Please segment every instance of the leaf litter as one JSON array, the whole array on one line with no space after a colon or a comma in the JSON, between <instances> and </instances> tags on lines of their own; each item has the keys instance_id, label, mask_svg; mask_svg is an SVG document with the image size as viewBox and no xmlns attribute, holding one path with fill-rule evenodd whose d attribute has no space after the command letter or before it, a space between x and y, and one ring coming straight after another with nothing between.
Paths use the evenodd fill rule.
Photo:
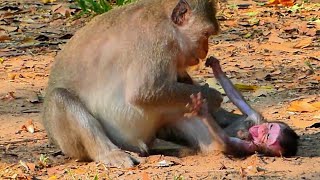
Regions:
<instances>
[{"instance_id":1,"label":"leaf litter","mask_svg":"<svg viewBox=\"0 0 320 180\"><path fill-rule=\"evenodd\" d=\"M285 7L288 0L263 2L247 1L243 2L235 0L226 3L220 2L220 9L218 13L222 31L220 35L210 39L209 54L214 55L221 60L221 64L228 77L233 81L248 101L268 119L284 121L293 127L301 136L298 157L288 158L260 157L256 154L245 159L230 158L214 152L208 154L183 157L177 157L173 160L166 156L153 155L142 159L141 165L131 169L108 169L98 163L75 162L64 155L56 148L48 144L47 136L40 122L40 110L43 104L38 95L45 89L50 66L56 53L89 18L73 19L74 13L78 10L69 8L69 2L63 1L55 1L25 0L25 2L13 1L1 1L0 6L0 98L0 120L2 124L0 128L0 150L6 153L0 154L0 178L51 179L117 179L121 178L138 179L160 179L166 177L174 179L225 178L269 178L280 177L313 179L319 176L320 169L319 138L319 128L314 128L320 120L319 116L320 48L319 38L320 32L320 6L315 2L304 3L297 1L298 5ZM192 73L201 84L207 82L211 87L221 90L210 70L200 65L191 69ZM237 112L236 108L228 101L224 101L223 106L228 110ZM157 166L160 161L169 162L174 162L175 166L163 167ZM26 127L30 125L35 129L29 131ZM24 125L25 129L20 131Z\"/></svg>"}]
</instances>

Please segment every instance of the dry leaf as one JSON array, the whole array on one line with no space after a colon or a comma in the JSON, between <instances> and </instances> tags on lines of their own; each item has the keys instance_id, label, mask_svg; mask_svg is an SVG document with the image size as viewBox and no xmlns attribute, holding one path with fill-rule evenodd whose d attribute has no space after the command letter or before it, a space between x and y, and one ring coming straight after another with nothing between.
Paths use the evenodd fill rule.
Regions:
<instances>
[{"instance_id":1,"label":"dry leaf","mask_svg":"<svg viewBox=\"0 0 320 180\"><path fill-rule=\"evenodd\" d=\"M50 180L56 180L58 178L54 175L52 176L51 176L47 179Z\"/></svg>"},{"instance_id":2,"label":"dry leaf","mask_svg":"<svg viewBox=\"0 0 320 180\"><path fill-rule=\"evenodd\" d=\"M312 103L309 103L304 100L299 100L301 101L295 101L291 102L289 108L287 109L288 111L299 112L313 112L320 109L320 108L318 108L312 105ZM315 103L316 106L318 106L318 103Z\"/></svg>"},{"instance_id":3,"label":"dry leaf","mask_svg":"<svg viewBox=\"0 0 320 180\"><path fill-rule=\"evenodd\" d=\"M57 0L43 0L41 1L45 4L48 3L52 3L56 1Z\"/></svg>"},{"instance_id":4,"label":"dry leaf","mask_svg":"<svg viewBox=\"0 0 320 180\"><path fill-rule=\"evenodd\" d=\"M295 1L296 0L269 0L267 5L279 5L280 4L284 6L293 6Z\"/></svg>"},{"instance_id":5,"label":"dry leaf","mask_svg":"<svg viewBox=\"0 0 320 180\"><path fill-rule=\"evenodd\" d=\"M310 103L312 106L317 108L320 109L320 102L313 102L315 103Z\"/></svg>"},{"instance_id":6,"label":"dry leaf","mask_svg":"<svg viewBox=\"0 0 320 180\"><path fill-rule=\"evenodd\" d=\"M17 30L19 28L15 26L6 26L2 25L1 24L0 29L4 30L8 32L12 32Z\"/></svg>"},{"instance_id":7,"label":"dry leaf","mask_svg":"<svg viewBox=\"0 0 320 180\"><path fill-rule=\"evenodd\" d=\"M61 166L57 166L55 167L47 168L46 171L47 169L47 174L52 177L56 175L57 174L62 174L64 172L63 168L59 167Z\"/></svg>"},{"instance_id":8,"label":"dry leaf","mask_svg":"<svg viewBox=\"0 0 320 180\"><path fill-rule=\"evenodd\" d=\"M8 40L12 40L11 39L8 34L4 31L0 31L0 42Z\"/></svg>"},{"instance_id":9,"label":"dry leaf","mask_svg":"<svg viewBox=\"0 0 320 180\"><path fill-rule=\"evenodd\" d=\"M16 173L12 175L11 178L12 179L16 179L18 175L18 173L17 175Z\"/></svg>"},{"instance_id":10,"label":"dry leaf","mask_svg":"<svg viewBox=\"0 0 320 180\"><path fill-rule=\"evenodd\" d=\"M8 73L8 75L7 75L9 80L14 80L16 78L17 74L18 73Z\"/></svg>"},{"instance_id":11,"label":"dry leaf","mask_svg":"<svg viewBox=\"0 0 320 180\"><path fill-rule=\"evenodd\" d=\"M301 128L305 128L309 127L318 122L320 121L318 120L302 120L298 117L296 118L290 117L291 121L295 127Z\"/></svg>"},{"instance_id":12,"label":"dry leaf","mask_svg":"<svg viewBox=\"0 0 320 180\"><path fill-rule=\"evenodd\" d=\"M260 87L253 85L239 84L234 84L235 88L239 90L240 91L253 91L258 89Z\"/></svg>"},{"instance_id":13,"label":"dry leaf","mask_svg":"<svg viewBox=\"0 0 320 180\"><path fill-rule=\"evenodd\" d=\"M150 180L150 179L149 175L145 172L142 172L142 180Z\"/></svg>"},{"instance_id":14,"label":"dry leaf","mask_svg":"<svg viewBox=\"0 0 320 180\"><path fill-rule=\"evenodd\" d=\"M6 100L10 101L16 99L15 95L14 97L14 92L8 92L7 95L6 95L0 99L2 100Z\"/></svg>"},{"instance_id":15,"label":"dry leaf","mask_svg":"<svg viewBox=\"0 0 320 180\"><path fill-rule=\"evenodd\" d=\"M280 43L282 44L277 43L273 43L269 42L270 43L262 44L259 46L257 48L258 51L265 50L274 51L278 51L291 52L291 53L299 51L300 50L294 49L292 48L292 44L289 45L289 43Z\"/></svg>"},{"instance_id":16,"label":"dry leaf","mask_svg":"<svg viewBox=\"0 0 320 180\"><path fill-rule=\"evenodd\" d=\"M296 48L304 48L309 46L312 42L313 37L312 39L311 37L309 38L305 38L297 43L292 47Z\"/></svg>"},{"instance_id":17,"label":"dry leaf","mask_svg":"<svg viewBox=\"0 0 320 180\"><path fill-rule=\"evenodd\" d=\"M37 166L33 163L26 163L26 164L31 171L34 171L35 170L35 166Z\"/></svg>"},{"instance_id":18,"label":"dry leaf","mask_svg":"<svg viewBox=\"0 0 320 180\"><path fill-rule=\"evenodd\" d=\"M32 120L30 120L32 119L28 120L26 124L21 127L22 130L32 133L34 133L35 130L34 125Z\"/></svg>"},{"instance_id":19,"label":"dry leaf","mask_svg":"<svg viewBox=\"0 0 320 180\"><path fill-rule=\"evenodd\" d=\"M279 35L275 32L271 32L271 33L269 37L269 42L282 43L285 41L285 40L277 36Z\"/></svg>"}]
</instances>

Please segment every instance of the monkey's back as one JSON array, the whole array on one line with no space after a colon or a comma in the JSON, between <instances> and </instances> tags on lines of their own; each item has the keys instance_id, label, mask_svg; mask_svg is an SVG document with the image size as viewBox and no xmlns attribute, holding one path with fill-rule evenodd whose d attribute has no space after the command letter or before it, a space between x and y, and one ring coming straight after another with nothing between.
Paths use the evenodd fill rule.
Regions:
<instances>
[{"instance_id":1,"label":"monkey's back","mask_svg":"<svg viewBox=\"0 0 320 180\"><path fill-rule=\"evenodd\" d=\"M152 79L153 77L148 75L154 70L148 69L152 63L159 63L166 49L168 42L164 42L161 38L155 39L152 34L163 31L162 26L168 26L168 20L161 24L156 24L156 21L149 22L150 18L155 19L150 13L151 9L139 2L122 8L118 8L107 13L97 16L88 24L76 33L57 56L51 71L47 93L48 95L54 88L64 88L79 98L93 116L99 120L106 129L111 130L111 136L122 137L117 144L125 144L129 142L132 145L144 148L143 142L148 142L153 136L158 124L159 114L149 114L146 116L142 109L131 104L127 94L138 92L140 87L144 85L145 78ZM142 131L135 131L141 127L149 127ZM166 62L162 62L161 67L166 68ZM164 16L164 14L156 14L153 16ZM171 34L163 32L165 37ZM172 78L176 78L176 74L171 74ZM118 129L125 129L125 134ZM132 60L127 60L129 56ZM157 62L153 61L158 58Z\"/></svg>"}]
</instances>

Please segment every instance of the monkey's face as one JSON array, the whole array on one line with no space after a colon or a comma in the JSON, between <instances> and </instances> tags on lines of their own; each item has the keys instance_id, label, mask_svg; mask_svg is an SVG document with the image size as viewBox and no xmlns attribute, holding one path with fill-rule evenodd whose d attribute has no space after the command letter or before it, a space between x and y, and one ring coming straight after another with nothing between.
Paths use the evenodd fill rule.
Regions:
<instances>
[{"instance_id":1,"label":"monkey's face","mask_svg":"<svg viewBox=\"0 0 320 180\"><path fill-rule=\"evenodd\" d=\"M204 28L200 34L200 35L197 40L195 44L196 44L195 51L195 55L196 53L197 58L202 59L206 58L208 51L208 41L210 36L215 35L218 33L218 30L215 30L219 27L210 26L212 25L207 25L207 28Z\"/></svg>"},{"instance_id":2,"label":"monkey's face","mask_svg":"<svg viewBox=\"0 0 320 180\"><path fill-rule=\"evenodd\" d=\"M180 0L176 6L173 10L171 15L171 19L182 35L180 42L183 53L186 57L187 62L182 63L188 66L198 64L199 59L203 59L207 56L208 50L208 40L210 36L218 33L220 29L218 22L216 18L216 13L215 2L211 0L201 0L203 1L195 0Z\"/></svg>"},{"instance_id":3,"label":"monkey's face","mask_svg":"<svg viewBox=\"0 0 320 180\"><path fill-rule=\"evenodd\" d=\"M280 155L282 150L282 149L279 142L279 137L281 137L281 125L277 123L263 123L263 124L252 126L249 130L253 142L260 147L269 154L274 155Z\"/></svg>"}]
</instances>

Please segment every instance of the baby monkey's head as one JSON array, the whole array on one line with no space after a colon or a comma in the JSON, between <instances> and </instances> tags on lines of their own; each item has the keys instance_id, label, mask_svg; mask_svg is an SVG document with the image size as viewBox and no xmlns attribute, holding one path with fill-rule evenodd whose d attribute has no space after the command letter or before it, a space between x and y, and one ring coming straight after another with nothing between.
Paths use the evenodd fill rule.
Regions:
<instances>
[{"instance_id":1,"label":"baby monkey's head","mask_svg":"<svg viewBox=\"0 0 320 180\"><path fill-rule=\"evenodd\" d=\"M264 123L259 125L252 126L249 130L250 136L251 136L251 140L261 149L261 153L272 156L292 156L296 154L297 152L298 142L299 136L285 123L277 121L273 121L273 122Z\"/></svg>"}]
</instances>

